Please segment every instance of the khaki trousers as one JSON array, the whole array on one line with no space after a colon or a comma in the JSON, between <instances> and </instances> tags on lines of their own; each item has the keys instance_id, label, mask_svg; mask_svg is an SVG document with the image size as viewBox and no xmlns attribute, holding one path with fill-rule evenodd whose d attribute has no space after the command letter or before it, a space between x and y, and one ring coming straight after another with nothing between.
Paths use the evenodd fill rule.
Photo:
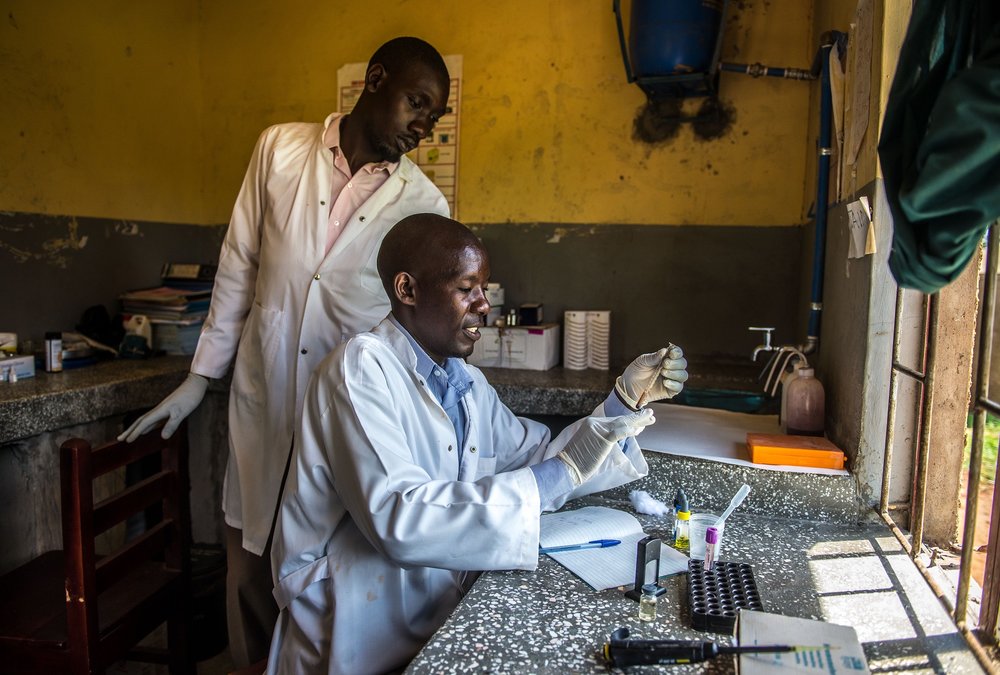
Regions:
<instances>
[{"instance_id":1,"label":"khaki trousers","mask_svg":"<svg viewBox=\"0 0 1000 675\"><path fill-rule=\"evenodd\" d=\"M227 575L227 622L231 657L235 668L240 669L263 660L267 657L272 634L279 612L272 594L273 585L271 572L270 555L271 542L269 538L262 557L258 556L244 549L242 545L242 530L226 525Z\"/></svg>"}]
</instances>

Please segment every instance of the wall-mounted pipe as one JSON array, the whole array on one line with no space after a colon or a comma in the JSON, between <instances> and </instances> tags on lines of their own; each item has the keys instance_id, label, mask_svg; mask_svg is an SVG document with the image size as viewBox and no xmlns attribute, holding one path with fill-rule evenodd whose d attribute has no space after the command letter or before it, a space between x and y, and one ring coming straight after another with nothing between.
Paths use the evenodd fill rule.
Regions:
<instances>
[{"instance_id":1,"label":"wall-mounted pipe","mask_svg":"<svg viewBox=\"0 0 1000 675\"><path fill-rule=\"evenodd\" d=\"M835 43L846 43L846 34L835 31L827 31L823 36L811 69L784 68L767 66L759 64L720 63L720 70L745 74L755 77L768 76L799 80L820 80L820 119L818 145L818 160L815 217L814 253L807 335L804 343L797 345L797 350L804 354L811 354L818 349L823 290L830 162L832 151L832 99L830 75L830 50Z\"/></svg>"},{"instance_id":2,"label":"wall-mounted pipe","mask_svg":"<svg viewBox=\"0 0 1000 675\"><path fill-rule=\"evenodd\" d=\"M800 80L814 80L818 77L810 70L795 68L787 68L773 67L758 63L750 64L745 64L728 62L724 62L719 64L719 69L723 71L734 72L749 75L756 78L763 76L779 77L787 79Z\"/></svg>"}]
</instances>

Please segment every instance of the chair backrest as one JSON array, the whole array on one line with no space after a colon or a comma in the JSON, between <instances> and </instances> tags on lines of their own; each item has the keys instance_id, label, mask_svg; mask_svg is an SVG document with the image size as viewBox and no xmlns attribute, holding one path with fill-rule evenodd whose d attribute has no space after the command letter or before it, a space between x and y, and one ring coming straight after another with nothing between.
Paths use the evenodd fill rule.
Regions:
<instances>
[{"instance_id":1,"label":"chair backrest","mask_svg":"<svg viewBox=\"0 0 1000 675\"><path fill-rule=\"evenodd\" d=\"M71 650L85 650L93 656L99 652L99 630L98 597L141 566L151 563L185 575L189 573L190 520L187 495L188 483L188 450L186 425L182 424L169 439L161 439L159 427L130 443L114 441L94 448L86 441L75 437L61 445L61 471L63 538L66 567L67 626ZM94 479L151 454L160 454L160 471L94 504ZM162 503L163 519L144 532L99 558L95 549L95 537L156 503Z\"/></svg>"}]
</instances>

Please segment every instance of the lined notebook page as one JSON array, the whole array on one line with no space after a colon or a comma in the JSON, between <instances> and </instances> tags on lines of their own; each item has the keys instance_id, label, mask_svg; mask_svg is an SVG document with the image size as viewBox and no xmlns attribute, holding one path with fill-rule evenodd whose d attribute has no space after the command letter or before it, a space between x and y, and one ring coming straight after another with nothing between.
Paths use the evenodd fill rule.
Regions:
<instances>
[{"instance_id":1,"label":"lined notebook page","mask_svg":"<svg viewBox=\"0 0 1000 675\"><path fill-rule=\"evenodd\" d=\"M626 512L606 507L589 506L576 510L541 515L540 524L540 544L542 548L583 543L598 539L619 539L622 543L616 546L548 554L554 559L582 579L596 591L621 586L631 587L635 580L636 543L646 536L639 521L632 515ZM660 577L686 571L688 557L665 544L661 546Z\"/></svg>"}]
</instances>

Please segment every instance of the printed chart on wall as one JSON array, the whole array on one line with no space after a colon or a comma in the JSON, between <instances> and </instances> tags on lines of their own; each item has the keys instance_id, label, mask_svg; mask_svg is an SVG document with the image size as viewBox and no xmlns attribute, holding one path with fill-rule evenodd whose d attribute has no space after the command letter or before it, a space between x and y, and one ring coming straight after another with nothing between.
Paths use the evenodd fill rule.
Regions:
<instances>
[{"instance_id":1,"label":"printed chart on wall","mask_svg":"<svg viewBox=\"0 0 1000 675\"><path fill-rule=\"evenodd\" d=\"M441 191L447 199L453 218L458 218L457 201L458 169L462 71L464 58L460 55L450 55L444 57L450 76L450 88L447 114L439 120L431 136L423 140L418 148L407 155ZM353 63L342 66L338 71L339 111L348 114L353 108L363 88L367 63Z\"/></svg>"}]
</instances>

